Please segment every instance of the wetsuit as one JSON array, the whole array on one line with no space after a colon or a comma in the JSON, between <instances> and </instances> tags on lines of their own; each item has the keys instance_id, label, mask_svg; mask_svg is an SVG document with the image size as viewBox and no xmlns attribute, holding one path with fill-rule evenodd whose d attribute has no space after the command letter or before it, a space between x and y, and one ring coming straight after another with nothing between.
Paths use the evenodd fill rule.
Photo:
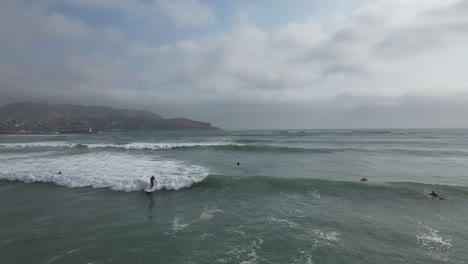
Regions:
<instances>
[{"instance_id":1,"label":"wetsuit","mask_svg":"<svg viewBox=\"0 0 468 264\"><path fill-rule=\"evenodd\" d=\"M154 186L155 177L153 175L150 179L151 183L150 189L151 188Z\"/></svg>"},{"instance_id":2,"label":"wetsuit","mask_svg":"<svg viewBox=\"0 0 468 264\"><path fill-rule=\"evenodd\" d=\"M441 197L436 193L434 192L436 191L433 191L428 194L434 198L436 198L440 200L446 200L442 197Z\"/></svg>"}]
</instances>

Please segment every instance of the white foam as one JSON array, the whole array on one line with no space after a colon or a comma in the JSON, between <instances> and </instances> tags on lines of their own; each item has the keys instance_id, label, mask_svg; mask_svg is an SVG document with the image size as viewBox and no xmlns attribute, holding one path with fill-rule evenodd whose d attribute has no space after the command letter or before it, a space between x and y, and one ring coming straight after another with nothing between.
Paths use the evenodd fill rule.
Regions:
<instances>
[{"instance_id":1,"label":"white foam","mask_svg":"<svg viewBox=\"0 0 468 264\"><path fill-rule=\"evenodd\" d=\"M132 150L166 150L178 148L220 146L241 146L244 144L236 144L226 141L219 141L197 142L161 142L157 143L137 142L125 144L104 144L82 143L65 142L53 141L46 141L42 142L14 143L6 143L0 144L0 148L68 148L83 147L92 149L105 148L110 148Z\"/></svg>"},{"instance_id":2,"label":"white foam","mask_svg":"<svg viewBox=\"0 0 468 264\"><path fill-rule=\"evenodd\" d=\"M449 256L453 253L452 249L452 243L451 245L452 238L444 238L443 236L439 235L439 231L432 227L418 220L415 220L418 225L418 232L416 235L418 245L422 247L425 251L427 255L436 260L446 262L449 258Z\"/></svg>"},{"instance_id":3,"label":"white foam","mask_svg":"<svg viewBox=\"0 0 468 264\"><path fill-rule=\"evenodd\" d=\"M439 235L439 230L434 229L427 225L425 225L418 221L419 226L419 230L416 236L418 244L424 248L427 255L436 260L446 262L449 260L449 256L453 253L452 249L451 238L445 238Z\"/></svg>"},{"instance_id":4,"label":"white foam","mask_svg":"<svg viewBox=\"0 0 468 264\"><path fill-rule=\"evenodd\" d=\"M321 197L321 194L316 190L314 189L313 191L309 191L308 193L318 199L322 198Z\"/></svg>"},{"instance_id":5,"label":"white foam","mask_svg":"<svg viewBox=\"0 0 468 264\"><path fill-rule=\"evenodd\" d=\"M1 149L2 148L51 148L72 148L77 146L77 144L75 143L64 142L52 141L46 141L44 142L38 142L18 143L4 143L0 144Z\"/></svg>"},{"instance_id":6,"label":"white foam","mask_svg":"<svg viewBox=\"0 0 468 264\"><path fill-rule=\"evenodd\" d=\"M280 219L272 217L267 217L267 220L274 222L288 225L290 227L294 227L298 226L298 224L292 221L290 221L286 219Z\"/></svg>"},{"instance_id":7,"label":"white foam","mask_svg":"<svg viewBox=\"0 0 468 264\"><path fill-rule=\"evenodd\" d=\"M184 143L140 143L132 143L120 145L112 144L85 144L89 148L115 148L131 150L165 150L177 148L192 147L201 147L214 146L229 145L233 145L233 144L221 142L206 142L192 143L188 142Z\"/></svg>"},{"instance_id":8,"label":"white foam","mask_svg":"<svg viewBox=\"0 0 468 264\"><path fill-rule=\"evenodd\" d=\"M341 233L337 231L332 230L328 231L323 231L319 229L314 229L313 232L313 243L312 248L313 250L321 247L334 245L337 246L343 247L341 240Z\"/></svg>"},{"instance_id":9,"label":"white foam","mask_svg":"<svg viewBox=\"0 0 468 264\"><path fill-rule=\"evenodd\" d=\"M61 258L65 256L63 255L59 255L55 256L51 258L46 262L48 263L52 263L56 260Z\"/></svg>"},{"instance_id":10,"label":"white foam","mask_svg":"<svg viewBox=\"0 0 468 264\"><path fill-rule=\"evenodd\" d=\"M314 233L319 239L329 241L338 241L342 240L340 238L341 234L340 233L336 231L332 231L324 232L320 230L314 230Z\"/></svg>"},{"instance_id":11,"label":"white foam","mask_svg":"<svg viewBox=\"0 0 468 264\"><path fill-rule=\"evenodd\" d=\"M174 232L177 232L183 229L189 225L188 223L182 223L181 219L179 217L175 217L173 220L173 224L172 229Z\"/></svg>"},{"instance_id":12,"label":"white foam","mask_svg":"<svg viewBox=\"0 0 468 264\"><path fill-rule=\"evenodd\" d=\"M214 217L216 213L220 213L223 211L219 209L214 207L212 208L205 207L202 213L200 214L200 218L207 221Z\"/></svg>"},{"instance_id":13,"label":"white foam","mask_svg":"<svg viewBox=\"0 0 468 264\"><path fill-rule=\"evenodd\" d=\"M74 249L67 251L67 254L71 254L80 250L81 249Z\"/></svg>"},{"instance_id":14,"label":"white foam","mask_svg":"<svg viewBox=\"0 0 468 264\"><path fill-rule=\"evenodd\" d=\"M305 212L303 210L295 209L293 211L292 209L289 213L292 215L295 215L296 217L305 218L306 216Z\"/></svg>"},{"instance_id":15,"label":"white foam","mask_svg":"<svg viewBox=\"0 0 468 264\"><path fill-rule=\"evenodd\" d=\"M261 237L255 236L248 234L244 231L234 228L228 228L227 231L237 236L229 238L236 241L231 250L224 252L225 256L216 260L216 262L221 263L232 263L249 264L253 264L261 262L267 262L264 258L257 255L257 250L260 250L264 241Z\"/></svg>"},{"instance_id":16,"label":"white foam","mask_svg":"<svg viewBox=\"0 0 468 264\"><path fill-rule=\"evenodd\" d=\"M206 168L174 160L168 160L140 155L132 155L125 153L114 153L100 152L63 156L50 156L40 157L36 155L32 156L20 156L3 161L0 179L15 180L27 182L51 182L55 184L72 188L90 186L96 188L108 188L120 191L134 191L141 190L149 184L150 175L155 175L157 189L175 190L189 186L204 179L209 174ZM63 174L52 174L60 170Z\"/></svg>"},{"instance_id":17,"label":"white foam","mask_svg":"<svg viewBox=\"0 0 468 264\"><path fill-rule=\"evenodd\" d=\"M205 240L209 237L213 236L215 234L209 233L203 233L197 237L196 240L200 241L204 241Z\"/></svg>"},{"instance_id":18,"label":"white foam","mask_svg":"<svg viewBox=\"0 0 468 264\"><path fill-rule=\"evenodd\" d=\"M312 250L303 250L299 249L298 252L302 255L298 258L293 257L294 263L299 263L314 264L314 263L312 259Z\"/></svg>"},{"instance_id":19,"label":"white foam","mask_svg":"<svg viewBox=\"0 0 468 264\"><path fill-rule=\"evenodd\" d=\"M424 230L419 232L416 236L418 240L418 242L422 244L424 246L428 246L436 244L445 247L451 247L451 238L447 239L442 237L438 234L440 232L428 226L423 226Z\"/></svg>"},{"instance_id":20,"label":"white foam","mask_svg":"<svg viewBox=\"0 0 468 264\"><path fill-rule=\"evenodd\" d=\"M54 155L57 153L53 151L42 151L37 153L36 152L32 152L24 153L19 152L15 153L7 153L9 154L2 153L0 156L0 163L1 161L3 165L4 164L10 160L21 159L26 159L39 158L51 155L51 154Z\"/></svg>"}]
</instances>

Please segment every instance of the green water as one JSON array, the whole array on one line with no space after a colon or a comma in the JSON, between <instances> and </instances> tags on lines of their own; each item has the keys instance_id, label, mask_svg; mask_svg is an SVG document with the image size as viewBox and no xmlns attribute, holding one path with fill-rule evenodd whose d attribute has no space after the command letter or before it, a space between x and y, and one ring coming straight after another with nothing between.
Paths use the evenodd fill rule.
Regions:
<instances>
[{"instance_id":1,"label":"green water","mask_svg":"<svg viewBox=\"0 0 468 264\"><path fill-rule=\"evenodd\" d=\"M403 263L465 263L468 259L468 190L465 177L468 165L467 140L464 131L404 131L377 133L337 131L306 133L287 133L283 131L116 133L90 136L5 136L0 139L0 178L0 263ZM159 191L148 195L142 191L152 174L156 176ZM435 189L445 200L432 199L427 193ZM369 183L359 183L361 177L369 177ZM59 170L63 171L61 175L52 174Z\"/></svg>"}]
</instances>

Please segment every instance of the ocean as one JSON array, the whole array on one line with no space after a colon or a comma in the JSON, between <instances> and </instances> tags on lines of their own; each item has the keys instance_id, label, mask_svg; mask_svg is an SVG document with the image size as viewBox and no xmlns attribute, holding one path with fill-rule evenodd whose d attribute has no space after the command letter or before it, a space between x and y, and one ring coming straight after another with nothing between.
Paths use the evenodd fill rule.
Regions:
<instances>
[{"instance_id":1,"label":"ocean","mask_svg":"<svg viewBox=\"0 0 468 264\"><path fill-rule=\"evenodd\" d=\"M468 263L468 129L396 129L392 130L285 130L109 132L85 135L0 135L0 263L54 263L187 263L347 263ZM143 191L153 174L156 178L157 192L147 194ZM428 193L433 190L445 199L434 199Z\"/></svg>"}]
</instances>

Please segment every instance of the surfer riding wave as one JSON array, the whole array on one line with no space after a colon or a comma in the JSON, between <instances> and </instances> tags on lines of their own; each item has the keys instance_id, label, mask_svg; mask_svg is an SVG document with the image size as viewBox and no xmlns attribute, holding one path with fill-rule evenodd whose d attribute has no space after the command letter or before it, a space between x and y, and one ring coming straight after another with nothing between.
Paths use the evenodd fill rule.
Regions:
<instances>
[{"instance_id":1,"label":"surfer riding wave","mask_svg":"<svg viewBox=\"0 0 468 264\"><path fill-rule=\"evenodd\" d=\"M155 180L154 174L152 177L151 175L150 182L150 188L153 188Z\"/></svg>"}]
</instances>

